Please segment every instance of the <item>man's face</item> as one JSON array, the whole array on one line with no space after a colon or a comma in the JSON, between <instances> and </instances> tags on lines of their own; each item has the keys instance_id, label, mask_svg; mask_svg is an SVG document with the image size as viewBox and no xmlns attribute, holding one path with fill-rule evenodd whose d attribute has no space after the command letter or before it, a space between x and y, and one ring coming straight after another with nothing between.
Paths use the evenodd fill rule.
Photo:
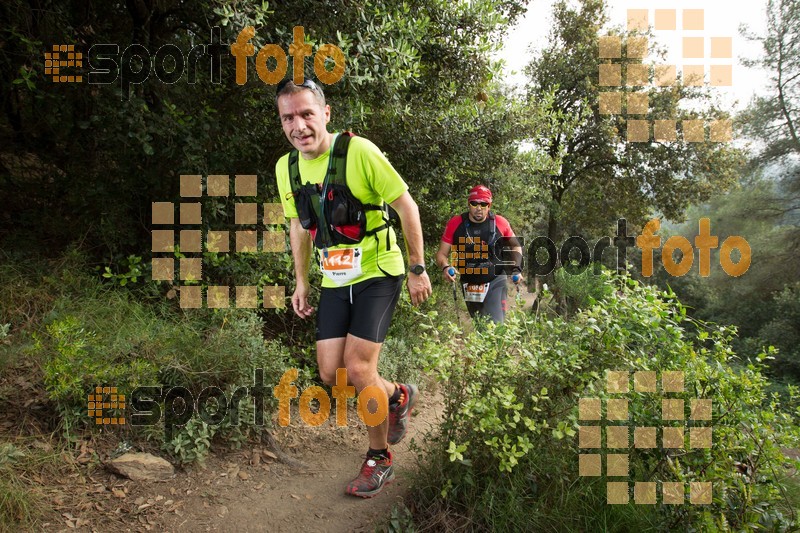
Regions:
<instances>
[{"instance_id":1,"label":"man's face","mask_svg":"<svg viewBox=\"0 0 800 533\"><path fill-rule=\"evenodd\" d=\"M487 218L491 204L484 201L472 201L468 203L469 207L469 216L472 221L478 223L483 222Z\"/></svg>"},{"instance_id":2,"label":"man's face","mask_svg":"<svg viewBox=\"0 0 800 533\"><path fill-rule=\"evenodd\" d=\"M314 93L310 90L302 90L296 93L281 95L278 99L278 107L279 115L285 135L289 141L302 155L306 159L313 159L328 151L330 144L330 136L326 126L330 119L330 107L319 103Z\"/></svg>"}]
</instances>

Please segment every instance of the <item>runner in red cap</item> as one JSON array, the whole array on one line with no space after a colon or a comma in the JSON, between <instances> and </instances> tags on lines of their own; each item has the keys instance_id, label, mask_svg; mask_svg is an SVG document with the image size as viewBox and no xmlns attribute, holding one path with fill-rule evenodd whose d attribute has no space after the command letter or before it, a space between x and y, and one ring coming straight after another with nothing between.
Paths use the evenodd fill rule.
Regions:
<instances>
[{"instance_id":1,"label":"runner in red cap","mask_svg":"<svg viewBox=\"0 0 800 533\"><path fill-rule=\"evenodd\" d=\"M495 323L503 322L507 308L507 274L512 273L517 284L520 280L522 251L516 239L508 240L516 237L507 219L490 211L493 198L491 190L484 185L478 185L469 190L468 201L468 211L450 219L446 226L436 258L446 280L454 283L456 279L450 261L451 249L466 256L453 267L460 275L464 297L469 313L473 318L478 315L488 316ZM499 252L503 247L515 253L506 255ZM510 267L507 263L512 256L516 259Z\"/></svg>"},{"instance_id":2,"label":"runner in red cap","mask_svg":"<svg viewBox=\"0 0 800 533\"><path fill-rule=\"evenodd\" d=\"M491 204L493 199L492 195L491 190L486 187L482 185L477 185L470 190L468 200L470 202L482 202L486 203Z\"/></svg>"}]
</instances>

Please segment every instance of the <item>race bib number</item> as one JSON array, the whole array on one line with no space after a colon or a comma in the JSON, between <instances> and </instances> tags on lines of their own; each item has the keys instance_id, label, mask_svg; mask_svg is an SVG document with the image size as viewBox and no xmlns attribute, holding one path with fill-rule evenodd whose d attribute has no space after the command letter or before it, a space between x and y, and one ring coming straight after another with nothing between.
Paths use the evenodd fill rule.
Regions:
<instances>
[{"instance_id":1,"label":"race bib number","mask_svg":"<svg viewBox=\"0 0 800 533\"><path fill-rule=\"evenodd\" d=\"M465 301L470 302L482 303L484 301L489 289L489 283L482 284L464 284L465 297L464 297Z\"/></svg>"},{"instance_id":2,"label":"race bib number","mask_svg":"<svg viewBox=\"0 0 800 533\"><path fill-rule=\"evenodd\" d=\"M359 247L355 248L333 249L321 254L320 266L322 273L334 282L339 285L356 279L362 275L361 259L362 257L362 249Z\"/></svg>"}]
</instances>

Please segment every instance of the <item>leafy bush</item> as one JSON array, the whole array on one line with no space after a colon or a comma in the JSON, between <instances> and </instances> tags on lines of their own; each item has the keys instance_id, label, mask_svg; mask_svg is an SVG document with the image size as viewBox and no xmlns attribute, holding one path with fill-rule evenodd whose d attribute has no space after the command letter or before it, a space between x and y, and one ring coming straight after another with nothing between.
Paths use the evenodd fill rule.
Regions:
<instances>
[{"instance_id":1,"label":"leafy bush","mask_svg":"<svg viewBox=\"0 0 800 533\"><path fill-rule=\"evenodd\" d=\"M800 282L793 285L788 286L774 296L770 312L772 318L761 327L756 338L752 340L761 345L771 345L778 348L778 353L771 365L773 374L789 377L800 384Z\"/></svg>"},{"instance_id":2,"label":"leafy bush","mask_svg":"<svg viewBox=\"0 0 800 533\"><path fill-rule=\"evenodd\" d=\"M0 268L15 275L9 280L11 286L21 288L26 295L49 294L48 307L34 310L36 315L20 333L35 340L25 350L29 358L37 362L46 392L60 414L62 427L69 437L76 427L96 427L87 415L87 396L98 386L114 386L129 399L133 390L140 386L184 387L196 397L203 388L215 386L231 394L236 387L252 385L256 368L263 369L265 386L276 383L286 368L293 366L286 346L278 340L264 341L263 322L255 311L237 309L180 311L168 300L149 301L140 290L121 289L102 284L99 280L81 273L86 265L77 259L64 261L43 280L31 272L23 272L20 265L8 262ZM240 402L238 424L225 420L219 425L204 428L195 420L179 429L165 443L164 422L143 429L127 425L115 429L129 438L140 432L155 441L181 462L202 460L214 438L237 445L261 428L255 426L252 400ZM272 396L265 394L265 422L270 420ZM14 313L8 313L12 328L20 323ZM4 295L11 288L3 283L1 291ZM21 302L14 300L10 307L20 308Z\"/></svg>"},{"instance_id":3,"label":"leafy bush","mask_svg":"<svg viewBox=\"0 0 800 533\"><path fill-rule=\"evenodd\" d=\"M435 328L435 323L440 320L438 312L433 310L425 311L436 307L435 293L431 298L435 301L426 303L424 308L417 308L412 305L407 291L404 285L386 340L382 348L378 364L380 375L389 380L407 383L420 383L422 379L422 371L424 363L427 334Z\"/></svg>"},{"instance_id":4,"label":"leafy bush","mask_svg":"<svg viewBox=\"0 0 800 533\"><path fill-rule=\"evenodd\" d=\"M605 278L593 271L600 265L592 264L579 273L571 274L567 272L565 268L559 268L554 274L556 288L568 301L568 311L587 307L609 296L613 289L605 282ZM577 262L573 262L572 268L577 268Z\"/></svg>"},{"instance_id":5,"label":"leafy bush","mask_svg":"<svg viewBox=\"0 0 800 533\"><path fill-rule=\"evenodd\" d=\"M768 355L763 353L732 366L739 359L730 349L733 331L693 322L673 295L630 281L603 277L607 297L566 321L559 317L541 318L515 313L503 324L460 338L455 330L443 332L428 345L429 371L438 375L446 402L444 420L420 477L420 507L425 522L481 530L583 530L602 524L609 530L671 530L772 528L783 531L799 523L792 511L785 517L777 506L782 497L783 447L795 446L798 440L797 416L765 392L768 383L762 372ZM579 398L607 398L605 371L681 371L685 377L685 392L668 396L683 399L688 407L692 398L710 398L713 402L713 446L709 449L642 449L614 450L630 456L630 481L713 482L712 505L606 505L606 477L578 477L578 427ZM627 393L630 426L657 427L676 424L661 421L661 394ZM687 334L689 324L698 331L696 339Z\"/></svg>"}]
</instances>

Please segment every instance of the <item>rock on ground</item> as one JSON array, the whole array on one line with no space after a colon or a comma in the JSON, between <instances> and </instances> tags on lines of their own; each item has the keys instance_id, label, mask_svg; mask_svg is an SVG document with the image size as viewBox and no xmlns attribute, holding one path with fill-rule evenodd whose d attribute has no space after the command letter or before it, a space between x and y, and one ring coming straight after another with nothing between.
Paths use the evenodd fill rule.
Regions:
<instances>
[{"instance_id":1,"label":"rock on ground","mask_svg":"<svg viewBox=\"0 0 800 533\"><path fill-rule=\"evenodd\" d=\"M174 467L167 461L162 458L146 453L127 453L111 461L106 464L107 468L113 472L133 480L139 481L162 480L171 478L174 474Z\"/></svg>"}]
</instances>

